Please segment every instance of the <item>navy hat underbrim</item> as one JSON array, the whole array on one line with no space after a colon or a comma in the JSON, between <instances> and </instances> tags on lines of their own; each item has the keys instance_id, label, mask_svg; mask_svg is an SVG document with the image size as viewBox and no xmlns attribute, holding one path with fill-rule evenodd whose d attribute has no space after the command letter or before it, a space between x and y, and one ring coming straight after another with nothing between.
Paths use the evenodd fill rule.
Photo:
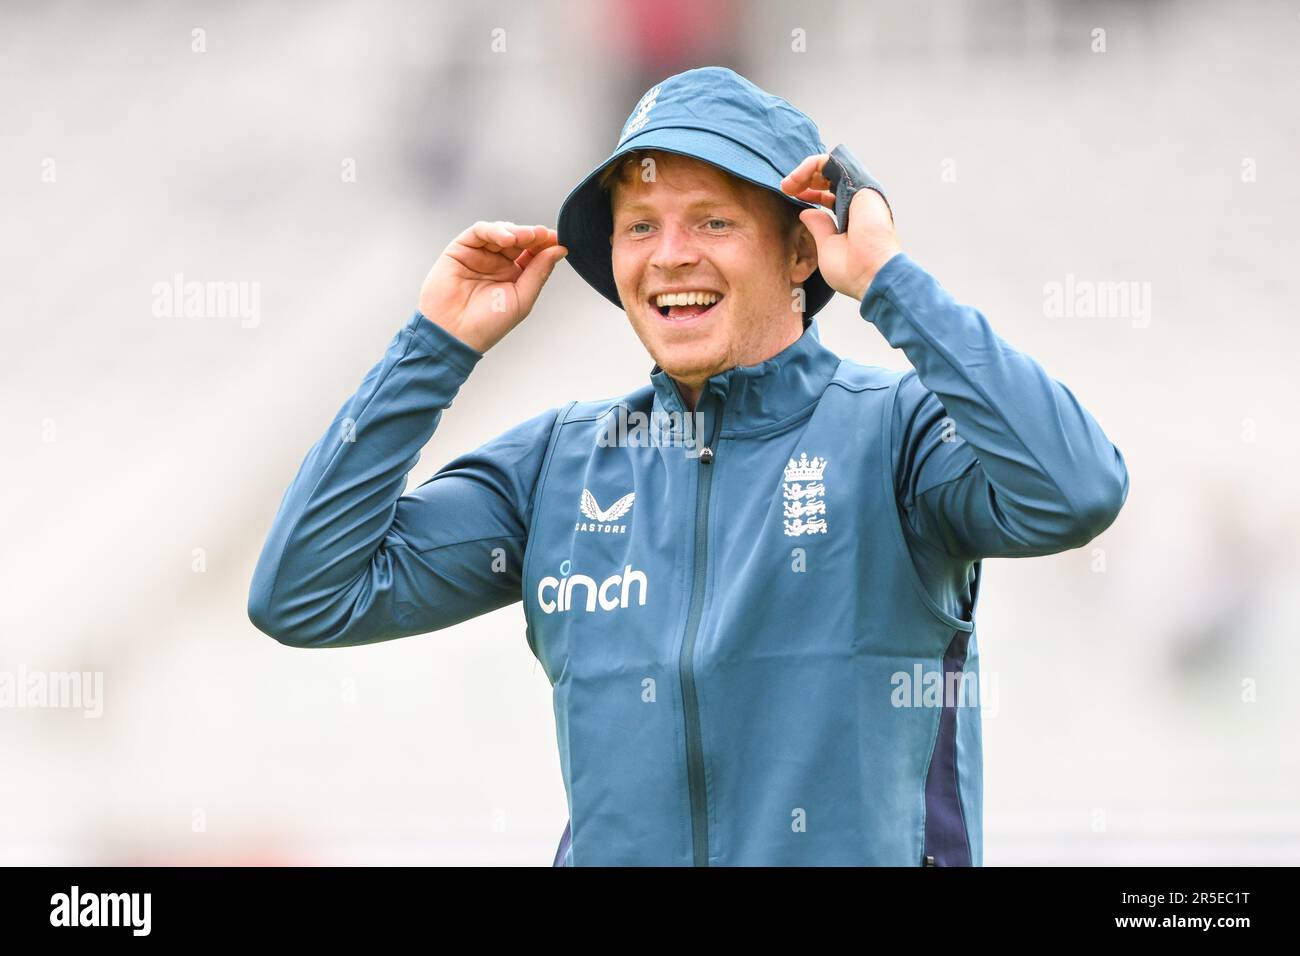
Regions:
<instances>
[{"instance_id":1,"label":"navy hat underbrim","mask_svg":"<svg viewBox=\"0 0 1300 956\"><path fill-rule=\"evenodd\" d=\"M620 309L624 308L618 293L612 269L610 238L613 228L609 196L599 183L600 174L612 163L631 151L652 149L701 160L745 181L769 190L800 208L823 208L789 196L781 190L780 182L789 171L778 171L768 160L736 141L709 130L678 127L658 127L643 131L621 143L611 155L591 172L566 198L559 213L557 227L560 244L568 249L567 260L584 280ZM824 280L819 270L815 270L804 283L805 320L810 319L833 297L834 291Z\"/></svg>"}]
</instances>

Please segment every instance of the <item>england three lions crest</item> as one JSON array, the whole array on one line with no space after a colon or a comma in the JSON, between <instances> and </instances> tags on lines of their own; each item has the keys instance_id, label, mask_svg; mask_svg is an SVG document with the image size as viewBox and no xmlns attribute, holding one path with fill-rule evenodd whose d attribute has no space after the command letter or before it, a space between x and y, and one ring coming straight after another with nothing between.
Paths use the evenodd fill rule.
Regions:
<instances>
[{"instance_id":1,"label":"england three lions crest","mask_svg":"<svg viewBox=\"0 0 1300 956\"><path fill-rule=\"evenodd\" d=\"M817 455L810 459L806 453L801 453L798 459L790 458L784 472L784 535L789 536L827 533L824 475L827 460Z\"/></svg>"}]
</instances>

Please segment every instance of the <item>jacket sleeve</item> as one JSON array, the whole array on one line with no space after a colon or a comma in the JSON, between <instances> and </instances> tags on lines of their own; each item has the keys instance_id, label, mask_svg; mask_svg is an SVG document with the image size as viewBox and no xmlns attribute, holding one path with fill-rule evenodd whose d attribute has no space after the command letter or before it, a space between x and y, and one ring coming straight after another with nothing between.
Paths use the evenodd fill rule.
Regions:
<instances>
[{"instance_id":1,"label":"jacket sleeve","mask_svg":"<svg viewBox=\"0 0 1300 956\"><path fill-rule=\"evenodd\" d=\"M1035 361L997 336L981 312L957 303L934 278L901 252L878 272L861 304L860 314L879 329L891 346L901 349L914 367L898 385L892 425L895 472L900 508L916 537L952 557L969 560L1050 554L1084 545L1111 525L1127 497L1129 476L1122 455L1066 387L1048 376Z\"/></svg>"},{"instance_id":2,"label":"jacket sleeve","mask_svg":"<svg viewBox=\"0 0 1300 956\"><path fill-rule=\"evenodd\" d=\"M558 411L552 408L450 462L418 487L404 494L407 476L453 398L482 354L416 312L397 333L385 352L310 451L283 498L255 569L247 609L252 623L284 645L307 648L355 646L437 630L520 600L522 558L528 532L528 505Z\"/></svg>"}]
</instances>

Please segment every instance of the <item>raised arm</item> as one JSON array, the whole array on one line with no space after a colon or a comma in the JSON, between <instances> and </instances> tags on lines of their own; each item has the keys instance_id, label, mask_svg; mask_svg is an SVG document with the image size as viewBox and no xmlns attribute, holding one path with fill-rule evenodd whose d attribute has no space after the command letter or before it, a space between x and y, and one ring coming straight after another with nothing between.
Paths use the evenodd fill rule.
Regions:
<instances>
[{"instance_id":1,"label":"raised arm","mask_svg":"<svg viewBox=\"0 0 1300 956\"><path fill-rule=\"evenodd\" d=\"M442 467L432 478L404 495L407 476L457 392L484 353L528 314L551 270L564 253L552 229L477 222L448 245L424 282L419 308L398 332L385 352L310 451L283 498L254 572L247 609L253 624L280 642L294 647L333 647L366 644L440 629L519 600L522 559L530 523L529 502L557 414L555 408L528 420Z\"/></svg>"},{"instance_id":2,"label":"raised arm","mask_svg":"<svg viewBox=\"0 0 1300 956\"><path fill-rule=\"evenodd\" d=\"M849 209L846 232L821 210L806 210L799 215L816 242L818 267L830 286L860 302L860 314L877 327L891 345L902 350L916 370L898 385L891 437L899 502L916 537L950 556L971 561L994 556L1027 556L1051 553L1083 545L1110 525L1127 497L1128 475L1122 456L1066 387L1048 376L1036 362L999 338L979 311L957 303L937 281L900 250L891 210L864 169L838 179L839 204ZM808 156L781 182L784 192L808 202L835 209L837 198L825 173L829 154Z\"/></svg>"},{"instance_id":3,"label":"raised arm","mask_svg":"<svg viewBox=\"0 0 1300 956\"><path fill-rule=\"evenodd\" d=\"M1082 546L1111 525L1128 495L1128 476L1123 457L1072 393L1031 359L996 335L981 312L956 302L937 281L907 256L899 252L875 276L859 308L893 346L902 350L916 370L899 384L893 421L893 444L899 500L916 535L952 556L966 559L1040 555Z\"/></svg>"},{"instance_id":4,"label":"raised arm","mask_svg":"<svg viewBox=\"0 0 1300 956\"><path fill-rule=\"evenodd\" d=\"M399 331L384 354L309 453L283 499L259 559L250 588L248 614L256 627L286 645L305 648L361 645L440 629L519 600L520 569L528 528L527 506L556 415L555 409L534 417L441 468L433 477L404 495L407 476L479 356L418 312Z\"/></svg>"}]
</instances>

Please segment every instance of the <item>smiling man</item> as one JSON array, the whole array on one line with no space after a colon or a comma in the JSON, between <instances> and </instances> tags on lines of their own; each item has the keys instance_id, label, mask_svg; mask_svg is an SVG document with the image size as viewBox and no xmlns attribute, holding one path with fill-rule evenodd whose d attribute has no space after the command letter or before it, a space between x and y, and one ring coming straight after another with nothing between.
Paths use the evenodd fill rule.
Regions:
<instances>
[{"instance_id":1,"label":"smiling man","mask_svg":"<svg viewBox=\"0 0 1300 956\"><path fill-rule=\"evenodd\" d=\"M556 229L480 221L451 242L426 278L416 310L310 452L282 501L253 578L248 613L258 628L294 648L345 647L434 631L522 599L529 645L550 680L569 819L554 861L559 865L981 865L982 765L974 615L983 558L1043 555L1084 545L1112 523L1128 494L1124 459L1074 397L899 249L890 206L864 169L831 161L811 119L728 69L702 68L671 77L647 92L626 123L616 149L565 199ZM449 463L408 493L405 479L454 396L482 356L528 315L554 266L564 255L586 281L624 312L654 363L648 383L615 400L577 401L543 412ZM822 345L814 315L839 291L914 367L897 373L843 359ZM607 442L615 418L689 414L702 424L687 442Z\"/></svg>"}]
</instances>

